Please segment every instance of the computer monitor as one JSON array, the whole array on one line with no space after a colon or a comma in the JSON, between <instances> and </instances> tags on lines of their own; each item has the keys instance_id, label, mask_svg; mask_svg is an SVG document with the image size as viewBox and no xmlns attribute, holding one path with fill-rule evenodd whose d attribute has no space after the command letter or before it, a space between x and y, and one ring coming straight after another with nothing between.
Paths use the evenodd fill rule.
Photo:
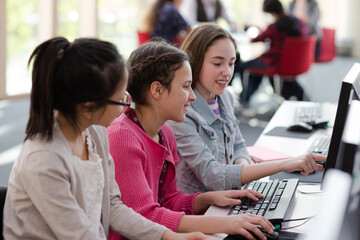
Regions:
<instances>
[{"instance_id":1,"label":"computer monitor","mask_svg":"<svg viewBox=\"0 0 360 240\"><path fill-rule=\"evenodd\" d=\"M360 101L354 100L351 103L345 125L340 145L337 159L336 163L335 168L351 174L353 174L355 159L357 153L360 145Z\"/></svg>"},{"instance_id":2,"label":"computer monitor","mask_svg":"<svg viewBox=\"0 0 360 240\"><path fill-rule=\"evenodd\" d=\"M297 240L338 240L342 239L341 237L344 219L346 214L351 189L352 179L349 173L344 172L336 169L331 169L325 174L323 183L324 185L324 192L320 199L318 199L319 205L318 212L316 213L315 220L306 234L307 235L298 237Z\"/></svg>"},{"instance_id":3,"label":"computer monitor","mask_svg":"<svg viewBox=\"0 0 360 240\"><path fill-rule=\"evenodd\" d=\"M337 176L332 186L326 186L323 188L329 187L334 190L333 194L324 197L324 204L335 199L339 198L342 200L337 200L336 207L332 208L326 207L324 209L327 220L320 220L322 214L321 211L317 217L326 233L329 233L329 229L331 229L329 237L334 240L347 240L360 239L360 233L359 229L360 219L360 139L360 101L352 100L348 112L336 162L335 171L341 172L343 175L346 174L351 177L351 187L343 183L339 184L342 180ZM325 174L324 181L331 175L333 170L330 170ZM327 214L334 211L337 211L337 215L332 217ZM344 191L345 187L346 192L341 193L338 191ZM317 231L322 231L322 229L317 229ZM326 189L325 192L330 190ZM338 195L344 195L339 197Z\"/></svg>"},{"instance_id":4,"label":"computer monitor","mask_svg":"<svg viewBox=\"0 0 360 240\"><path fill-rule=\"evenodd\" d=\"M336 115L332 134L329 147L329 151L327 156L327 160L325 166L325 173L328 169L335 168L340 144L348 111L351 101L355 99L360 100L360 63L355 63L347 74L343 79L339 96Z\"/></svg>"},{"instance_id":5,"label":"computer monitor","mask_svg":"<svg viewBox=\"0 0 360 240\"><path fill-rule=\"evenodd\" d=\"M324 175L323 187L324 193L321 200L321 205L317 214L315 222L310 230L305 237L299 237L298 240L349 240L360 239L359 223L360 221L360 156L360 101L356 100L352 100L348 111L342 136L338 153L335 169L329 169Z\"/></svg>"},{"instance_id":6,"label":"computer monitor","mask_svg":"<svg viewBox=\"0 0 360 240\"><path fill-rule=\"evenodd\" d=\"M360 101L353 100L351 104L345 125L345 127L340 146L338 157L336 164L336 169L337 169L352 175L352 187L343 222L341 232L341 236L337 239L345 240L360 239L360 232L359 228L360 222L360 151Z\"/></svg>"}]
</instances>

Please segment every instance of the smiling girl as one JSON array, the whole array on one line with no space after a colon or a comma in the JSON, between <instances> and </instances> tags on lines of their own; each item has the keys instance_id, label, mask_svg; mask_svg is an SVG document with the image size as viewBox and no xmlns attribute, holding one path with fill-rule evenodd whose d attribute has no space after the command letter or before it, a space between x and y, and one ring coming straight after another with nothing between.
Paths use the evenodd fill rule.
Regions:
<instances>
[{"instance_id":1,"label":"smiling girl","mask_svg":"<svg viewBox=\"0 0 360 240\"><path fill-rule=\"evenodd\" d=\"M236 55L236 44L230 33L214 23L205 23L195 27L182 44L181 49L191 54L190 64L192 69L193 86L196 99L187 110L185 122L173 121L168 122L175 135L180 161L177 166L178 176L177 174L178 187L187 193L204 192L214 190L240 189L242 184L282 171L290 172L298 170L305 175L315 170L322 169L322 165L318 164L314 161L325 161L324 157L311 154L284 160L279 160L257 164L253 164L247 151L245 141L239 129L239 122L234 114L233 99L230 93L226 88L233 74Z\"/></svg>"},{"instance_id":2,"label":"smiling girl","mask_svg":"<svg viewBox=\"0 0 360 240\"><path fill-rule=\"evenodd\" d=\"M187 232L198 231L209 234L218 233L241 234L251 238L250 230L263 239L265 235L254 225L260 225L270 233L274 227L265 218L249 214L240 216L201 216L210 205L227 206L241 202L237 199L241 196L247 196L256 201L263 196L253 191L241 190L220 191L203 193L197 193L189 195L176 188L176 165L179 160L174 136L166 121L184 121L191 102L196 98L191 87L192 76L187 54L183 51L166 43L158 42L152 42L141 46L132 53L128 61L129 79L128 90L133 99L135 106L119 117L112 125L107 128L109 136L111 154L114 158L116 179L123 194L123 202L147 218L178 232ZM115 233L110 233L110 239L118 239L121 237Z\"/></svg>"}]
</instances>

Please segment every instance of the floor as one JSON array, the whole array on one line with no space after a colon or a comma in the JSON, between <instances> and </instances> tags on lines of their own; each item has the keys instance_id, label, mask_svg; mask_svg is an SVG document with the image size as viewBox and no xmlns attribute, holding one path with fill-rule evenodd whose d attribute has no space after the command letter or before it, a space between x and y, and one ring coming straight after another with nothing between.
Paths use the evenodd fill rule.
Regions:
<instances>
[{"instance_id":1,"label":"floor","mask_svg":"<svg viewBox=\"0 0 360 240\"><path fill-rule=\"evenodd\" d=\"M28 119L29 109L29 98L10 100L0 100L0 185L7 186L11 168L20 150L25 134L26 124ZM326 102L337 103L341 82L343 78L355 62L360 62L360 59L356 59L348 57L338 57L330 63L314 63L308 73L299 76L299 81L304 88L306 93L311 101ZM250 109L242 109L241 106L237 106L237 113L240 120L240 128L246 140L248 146L253 145L278 106L278 101L273 96L266 79L259 92L255 95ZM240 79L228 88L237 96L241 88Z\"/></svg>"}]
</instances>

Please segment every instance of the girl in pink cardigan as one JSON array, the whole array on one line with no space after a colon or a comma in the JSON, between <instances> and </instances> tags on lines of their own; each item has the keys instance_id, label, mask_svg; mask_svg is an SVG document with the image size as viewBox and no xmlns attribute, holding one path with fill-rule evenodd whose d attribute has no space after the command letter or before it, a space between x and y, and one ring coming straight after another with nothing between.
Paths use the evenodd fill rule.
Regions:
<instances>
[{"instance_id":1,"label":"girl in pink cardigan","mask_svg":"<svg viewBox=\"0 0 360 240\"><path fill-rule=\"evenodd\" d=\"M116 179L123 194L122 199L125 204L152 221L159 223L175 231L182 232L198 231L209 234L217 233L240 234L252 240L251 231L264 240L264 235L255 225L259 225L271 234L274 228L269 221L262 217L249 214L234 216L194 216L205 212L210 205L226 206L240 203L239 197L245 196L255 200L263 196L259 193L247 190L240 190L218 191L189 195L176 188L175 166L179 160L176 151L176 141L170 128L164 123L168 120L184 121L186 112L190 102L195 100L195 95L191 88L192 76L187 54L173 46L159 42L154 42L143 45L133 52L128 60L129 78L128 90L132 96L135 105L134 109L130 108L107 128L110 145L110 152L114 158ZM121 239L120 235L112 231L108 239Z\"/></svg>"}]
</instances>

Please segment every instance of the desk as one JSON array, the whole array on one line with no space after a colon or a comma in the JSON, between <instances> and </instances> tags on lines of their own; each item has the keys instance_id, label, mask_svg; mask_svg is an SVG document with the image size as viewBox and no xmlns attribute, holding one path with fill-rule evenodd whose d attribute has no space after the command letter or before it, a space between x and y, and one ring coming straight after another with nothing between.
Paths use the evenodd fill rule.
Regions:
<instances>
[{"instance_id":1,"label":"desk","mask_svg":"<svg viewBox=\"0 0 360 240\"><path fill-rule=\"evenodd\" d=\"M329 116L331 116L328 129L318 129L313 135L307 139L293 138L272 136L264 135L269 131L275 127L282 126L289 126L292 122L292 117L294 116L295 108L299 106L310 106L315 103L309 102L285 101L281 105L273 117L256 142L254 146L266 146L293 156L298 156L304 154L314 140L315 139L320 137L331 136L332 128L333 127L337 108L337 104L329 104L330 113ZM321 198L322 194L320 190L320 184L312 184L300 183L296 192L295 196L285 219L295 219L313 216L316 214L319 205L319 199ZM307 233L314 220L310 220L310 221L299 227L294 228L288 231L303 233ZM305 221L299 221L295 222L291 222L283 224L283 228L285 228L298 225ZM304 194L304 192L308 193L310 192L314 194Z\"/></svg>"},{"instance_id":2,"label":"desk","mask_svg":"<svg viewBox=\"0 0 360 240\"><path fill-rule=\"evenodd\" d=\"M287 154L293 156L298 156L304 154L314 140L319 137L331 136L332 129L334 122L337 106L336 108L336 104L329 104L331 112L330 113L331 118L328 125L328 129L319 129L307 139L293 138L272 136L264 135L275 127L279 127L281 126L286 127L292 124L294 114L296 106L310 106L314 104L312 102L298 101L284 101L274 115L254 145L257 146L263 146L271 148Z\"/></svg>"},{"instance_id":3,"label":"desk","mask_svg":"<svg viewBox=\"0 0 360 240\"><path fill-rule=\"evenodd\" d=\"M256 142L254 146L265 146L293 156L296 156L304 154L315 138L327 136L331 136L332 128L334 121L337 107L336 104L330 104L330 114L331 118L328 129L317 130L310 138L306 139L272 136L264 135L269 131L275 127L284 126L288 126L292 123L294 114L295 108L299 106L310 106L315 103L308 102L284 101L270 121ZM320 184L308 184L300 183L298 189L287 213L286 219L295 219L314 216L318 210L319 200L323 195L320 189ZM227 214L231 207L221 208L212 206L206 213L205 215L222 215ZM314 219L312 219L303 225L287 231L302 233L307 233L312 226ZM284 223L283 228L295 226L305 222L303 221ZM227 235L221 234L211 235L215 239L222 239ZM304 194L304 192L310 193L312 194Z\"/></svg>"}]
</instances>

